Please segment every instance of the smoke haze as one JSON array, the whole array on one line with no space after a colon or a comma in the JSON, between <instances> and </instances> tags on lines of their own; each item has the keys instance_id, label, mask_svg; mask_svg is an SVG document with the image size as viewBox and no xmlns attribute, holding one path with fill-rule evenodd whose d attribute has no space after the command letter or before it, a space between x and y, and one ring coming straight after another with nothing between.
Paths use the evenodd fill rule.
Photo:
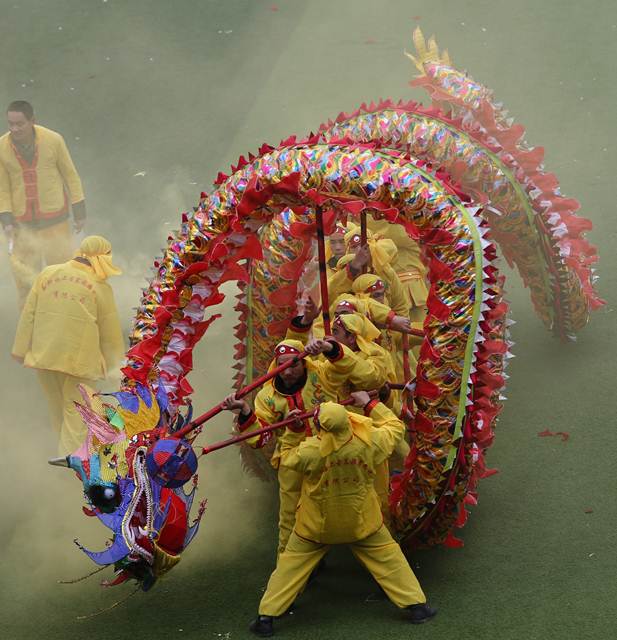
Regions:
<instances>
[{"instance_id":1,"label":"smoke haze","mask_svg":"<svg viewBox=\"0 0 617 640\"><path fill-rule=\"evenodd\" d=\"M615 501L606 499L617 442L614 425L616 242L611 186L617 162L614 67L617 17L613 0L596 0L593 12L564 0L507 3L387 0L280 2L249 0L155 2L144 0L12 0L0 2L3 36L0 40L0 107L20 97L33 103L39 123L63 134L83 182L89 218L86 232L108 236L124 275L111 281L126 335L154 259L186 212L239 155L289 136L315 130L321 121L379 97L427 99L406 87L413 70L401 50L411 48L410 32L417 22L451 52L454 62L495 91L526 129L529 141L547 146L546 166L557 173L565 193L582 200L582 214L594 220L593 240L602 257L600 292L610 303L594 317L576 345L560 346L545 333L517 276L509 274L507 289L517 323L508 398L489 460L503 474L480 485L481 502L464 531L466 546L458 555L438 549L422 560L421 581L449 613L431 631L467 637L584 637L568 626L566 613L593 626L588 637L607 637L600 618L589 621L585 590L614 612L615 536ZM207 639L242 635L273 563L276 531L274 488L242 473L236 448L218 453L200 463L200 496L209 499L201 531L178 567L151 594L139 594L126 605L91 621L76 622L74 617L104 608L131 591L126 585L111 593L96 586L106 571L79 585L56 585L56 580L76 578L92 570L93 565L71 542L76 537L89 549L103 549L107 529L81 513L81 485L70 472L46 465L57 446L34 374L10 360L10 350L17 320L16 297L4 246L0 241L0 337L2 406L0 436L2 491L0 497L0 631L4 638L148 638L178 636ZM286 629L286 637L305 638L316 611L321 614L319 632L332 638L354 623L354 638L399 637L409 630L393 621L392 612L364 604L366 576L359 570L336 564L319 591L307 594L309 605ZM194 355L193 400L197 414L219 401L232 387L233 287L228 287L223 318L213 324ZM460 594L487 593L491 583L492 607L508 621L487 626L481 601ZM212 442L228 435L232 421L224 414L207 427L198 442ZM546 428L571 432L566 448L536 436ZM544 601L541 617L536 617L539 597Z\"/></svg>"}]
</instances>

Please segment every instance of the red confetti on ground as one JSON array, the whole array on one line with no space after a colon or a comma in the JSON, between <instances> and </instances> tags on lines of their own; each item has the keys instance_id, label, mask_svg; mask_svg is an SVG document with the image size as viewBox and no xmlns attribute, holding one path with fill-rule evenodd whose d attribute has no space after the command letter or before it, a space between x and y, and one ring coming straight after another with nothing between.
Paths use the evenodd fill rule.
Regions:
<instances>
[{"instance_id":1,"label":"red confetti on ground","mask_svg":"<svg viewBox=\"0 0 617 640\"><path fill-rule=\"evenodd\" d=\"M370 45L376 44L377 42L376 40L372 38L368 38L365 42L365 44Z\"/></svg>"},{"instance_id":2,"label":"red confetti on ground","mask_svg":"<svg viewBox=\"0 0 617 640\"><path fill-rule=\"evenodd\" d=\"M570 433L558 431L560 432L553 432L547 429L547 430L538 433L538 437L543 437L560 436L563 442L567 441L569 438L569 434Z\"/></svg>"},{"instance_id":3,"label":"red confetti on ground","mask_svg":"<svg viewBox=\"0 0 617 640\"><path fill-rule=\"evenodd\" d=\"M271 11L275 12L279 10L279 7L276 5L271 5L270 8Z\"/></svg>"},{"instance_id":4,"label":"red confetti on ground","mask_svg":"<svg viewBox=\"0 0 617 640\"><path fill-rule=\"evenodd\" d=\"M593 513L593 509L591 508L585 508L584 511L584 513L589 514L589 513Z\"/></svg>"}]
</instances>

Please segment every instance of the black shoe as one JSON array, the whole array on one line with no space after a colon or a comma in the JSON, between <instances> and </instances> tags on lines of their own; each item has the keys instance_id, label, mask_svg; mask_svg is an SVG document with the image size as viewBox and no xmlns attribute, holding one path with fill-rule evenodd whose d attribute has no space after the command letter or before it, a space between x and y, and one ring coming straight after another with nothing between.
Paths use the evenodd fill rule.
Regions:
<instances>
[{"instance_id":1,"label":"black shoe","mask_svg":"<svg viewBox=\"0 0 617 640\"><path fill-rule=\"evenodd\" d=\"M409 621L413 624L421 624L428 621L437 614L437 610L425 603L423 604L417 604L407 607L407 611L409 612Z\"/></svg>"},{"instance_id":2,"label":"black shoe","mask_svg":"<svg viewBox=\"0 0 617 640\"><path fill-rule=\"evenodd\" d=\"M269 637L274 635L273 622L273 616L259 615L249 626L250 631L257 635L261 637Z\"/></svg>"}]
</instances>

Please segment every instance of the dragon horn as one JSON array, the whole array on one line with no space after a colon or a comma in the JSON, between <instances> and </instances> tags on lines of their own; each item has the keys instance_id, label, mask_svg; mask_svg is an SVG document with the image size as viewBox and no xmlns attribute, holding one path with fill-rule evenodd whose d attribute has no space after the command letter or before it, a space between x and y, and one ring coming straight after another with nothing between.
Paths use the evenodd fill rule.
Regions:
<instances>
[{"instance_id":1,"label":"dragon horn","mask_svg":"<svg viewBox=\"0 0 617 640\"><path fill-rule=\"evenodd\" d=\"M53 458L48 460L48 464L55 466L67 467L68 468L70 467L69 456L67 456L63 457Z\"/></svg>"}]
</instances>

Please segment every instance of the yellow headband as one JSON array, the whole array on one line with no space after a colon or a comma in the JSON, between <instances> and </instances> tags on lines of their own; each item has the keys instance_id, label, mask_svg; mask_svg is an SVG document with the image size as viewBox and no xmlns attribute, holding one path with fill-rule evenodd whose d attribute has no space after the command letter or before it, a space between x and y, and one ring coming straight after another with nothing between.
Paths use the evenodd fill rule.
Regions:
<instances>
[{"instance_id":1,"label":"yellow headband","mask_svg":"<svg viewBox=\"0 0 617 640\"><path fill-rule=\"evenodd\" d=\"M293 339L286 339L279 342L276 346L273 352L273 358L269 365L268 372L270 372L278 366L278 357L282 355L295 355L295 350L299 353L304 352L304 346L301 341ZM289 354L282 353L282 348L289 347L290 349ZM310 360L305 359L303 362L310 367ZM274 380L270 380L266 384L274 385Z\"/></svg>"},{"instance_id":2,"label":"yellow headband","mask_svg":"<svg viewBox=\"0 0 617 640\"><path fill-rule=\"evenodd\" d=\"M75 256L86 258L89 262L97 278L102 281L113 275L119 275L123 272L113 264L111 252L112 248L111 243L105 238L101 236L89 236L83 239Z\"/></svg>"},{"instance_id":3,"label":"yellow headband","mask_svg":"<svg viewBox=\"0 0 617 640\"><path fill-rule=\"evenodd\" d=\"M343 327L349 332L355 335L357 345L360 351L369 356L373 356L376 345L374 341L382 334L380 332L367 317L358 313L339 315L335 322L340 322Z\"/></svg>"},{"instance_id":4,"label":"yellow headband","mask_svg":"<svg viewBox=\"0 0 617 640\"><path fill-rule=\"evenodd\" d=\"M376 284L380 281L383 282L381 278L374 274L367 273L359 276L353 281L352 289L355 295L359 294L368 293L369 288Z\"/></svg>"}]
</instances>

